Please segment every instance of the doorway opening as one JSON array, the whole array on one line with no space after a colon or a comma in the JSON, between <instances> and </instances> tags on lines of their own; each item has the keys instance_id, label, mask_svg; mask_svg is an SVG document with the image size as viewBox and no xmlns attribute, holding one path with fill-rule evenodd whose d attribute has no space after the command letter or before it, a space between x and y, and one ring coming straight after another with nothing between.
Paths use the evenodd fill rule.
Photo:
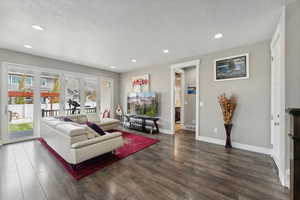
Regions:
<instances>
[{"instance_id":1,"label":"doorway opening","mask_svg":"<svg viewBox=\"0 0 300 200\"><path fill-rule=\"evenodd\" d=\"M184 71L182 70L177 70L175 73L175 113L175 131L178 132L183 129L184 123L184 84Z\"/></svg>"},{"instance_id":2,"label":"doorway opening","mask_svg":"<svg viewBox=\"0 0 300 200\"><path fill-rule=\"evenodd\" d=\"M171 89L171 133L173 134L190 133L195 134L195 140L199 135L199 114L200 116L199 107L200 98L199 93L199 60L176 64L171 66L171 82L172 80Z\"/></svg>"}]
</instances>

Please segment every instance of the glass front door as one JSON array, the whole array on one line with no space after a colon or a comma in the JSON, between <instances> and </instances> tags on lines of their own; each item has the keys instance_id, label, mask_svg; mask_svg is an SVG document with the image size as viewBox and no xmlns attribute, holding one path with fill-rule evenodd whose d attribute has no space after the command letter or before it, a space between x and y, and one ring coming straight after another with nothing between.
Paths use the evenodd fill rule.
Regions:
<instances>
[{"instance_id":1,"label":"glass front door","mask_svg":"<svg viewBox=\"0 0 300 200\"><path fill-rule=\"evenodd\" d=\"M71 115L80 114L81 110L81 98L82 94L81 93L81 89L80 78L75 77L71 76L66 76L65 79L65 114L67 115Z\"/></svg>"},{"instance_id":2,"label":"glass front door","mask_svg":"<svg viewBox=\"0 0 300 200\"><path fill-rule=\"evenodd\" d=\"M24 70L8 70L7 100L8 100L7 108L8 128L8 132L7 136L8 140L16 140L30 137L34 136L34 75L32 72Z\"/></svg>"},{"instance_id":3,"label":"glass front door","mask_svg":"<svg viewBox=\"0 0 300 200\"><path fill-rule=\"evenodd\" d=\"M97 113L97 88L98 80L96 79L85 79L84 82L84 103L85 101L84 108L84 112L87 113Z\"/></svg>"},{"instance_id":4,"label":"glass front door","mask_svg":"<svg viewBox=\"0 0 300 200\"><path fill-rule=\"evenodd\" d=\"M61 111L60 110L60 105L61 101L60 97L61 89L61 82L59 74L50 73L42 72L40 76L40 97L41 113L41 117L54 117L60 115Z\"/></svg>"},{"instance_id":5,"label":"glass front door","mask_svg":"<svg viewBox=\"0 0 300 200\"><path fill-rule=\"evenodd\" d=\"M102 118L109 118L113 117L114 112L113 109L112 103L113 89L113 84L111 80L102 79L100 82L101 95L100 98L101 105L100 108L101 108L100 113Z\"/></svg>"},{"instance_id":6,"label":"glass front door","mask_svg":"<svg viewBox=\"0 0 300 200\"><path fill-rule=\"evenodd\" d=\"M6 143L15 142L38 137L40 134L40 120L44 117L54 117L62 115L97 113L101 113L101 117L112 117L113 101L113 81L109 79L107 80L101 77L72 73L58 72L53 72L50 70L42 70L36 67L5 63L0 69L1 83L1 102L0 106L1 116L1 127L0 141Z\"/></svg>"}]
</instances>

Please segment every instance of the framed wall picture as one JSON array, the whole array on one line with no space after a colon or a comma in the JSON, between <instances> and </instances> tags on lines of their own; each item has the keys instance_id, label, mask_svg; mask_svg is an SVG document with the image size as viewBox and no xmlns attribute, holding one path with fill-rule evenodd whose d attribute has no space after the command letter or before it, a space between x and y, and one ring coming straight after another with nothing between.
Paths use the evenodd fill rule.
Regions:
<instances>
[{"instance_id":1,"label":"framed wall picture","mask_svg":"<svg viewBox=\"0 0 300 200\"><path fill-rule=\"evenodd\" d=\"M249 77L249 54L241 54L243 55L239 55L220 59L215 60L214 73L214 80L217 81L235 80L244 79L248 79Z\"/></svg>"},{"instance_id":2,"label":"framed wall picture","mask_svg":"<svg viewBox=\"0 0 300 200\"><path fill-rule=\"evenodd\" d=\"M132 77L132 90L135 92L147 92L149 91L149 87L150 83L149 74L146 74L144 75Z\"/></svg>"},{"instance_id":3,"label":"framed wall picture","mask_svg":"<svg viewBox=\"0 0 300 200\"><path fill-rule=\"evenodd\" d=\"M187 94L196 94L196 86L188 86L187 89Z\"/></svg>"}]
</instances>

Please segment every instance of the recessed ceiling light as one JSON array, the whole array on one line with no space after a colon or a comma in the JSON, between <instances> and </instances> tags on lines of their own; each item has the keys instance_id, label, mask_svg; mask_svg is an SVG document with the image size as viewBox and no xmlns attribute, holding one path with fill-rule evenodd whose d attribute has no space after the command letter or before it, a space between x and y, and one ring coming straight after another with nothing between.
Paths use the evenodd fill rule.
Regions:
<instances>
[{"instance_id":1,"label":"recessed ceiling light","mask_svg":"<svg viewBox=\"0 0 300 200\"><path fill-rule=\"evenodd\" d=\"M169 50L165 49L167 50L163 50L163 53L167 54L168 52L169 54Z\"/></svg>"},{"instance_id":2,"label":"recessed ceiling light","mask_svg":"<svg viewBox=\"0 0 300 200\"><path fill-rule=\"evenodd\" d=\"M32 28L40 31L44 30L44 28L38 25L32 25Z\"/></svg>"},{"instance_id":3,"label":"recessed ceiling light","mask_svg":"<svg viewBox=\"0 0 300 200\"><path fill-rule=\"evenodd\" d=\"M138 61L134 59L130 60L134 63L136 63Z\"/></svg>"},{"instance_id":4,"label":"recessed ceiling light","mask_svg":"<svg viewBox=\"0 0 300 200\"><path fill-rule=\"evenodd\" d=\"M34 48L30 45L26 44L25 44L24 47L30 49Z\"/></svg>"},{"instance_id":5,"label":"recessed ceiling light","mask_svg":"<svg viewBox=\"0 0 300 200\"><path fill-rule=\"evenodd\" d=\"M115 68L117 67L115 66L110 66L110 68L114 69Z\"/></svg>"},{"instance_id":6,"label":"recessed ceiling light","mask_svg":"<svg viewBox=\"0 0 300 200\"><path fill-rule=\"evenodd\" d=\"M217 39L219 39L223 37L223 34L222 33L219 33L215 34L214 38Z\"/></svg>"}]
</instances>

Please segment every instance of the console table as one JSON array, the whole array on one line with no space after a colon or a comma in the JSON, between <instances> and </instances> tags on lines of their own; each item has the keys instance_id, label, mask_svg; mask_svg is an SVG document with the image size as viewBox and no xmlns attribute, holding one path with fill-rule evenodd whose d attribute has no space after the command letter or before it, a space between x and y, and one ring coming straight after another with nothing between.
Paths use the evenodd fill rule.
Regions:
<instances>
[{"instance_id":1,"label":"console table","mask_svg":"<svg viewBox=\"0 0 300 200\"><path fill-rule=\"evenodd\" d=\"M157 123L159 120L159 118L155 117L151 117L140 115L124 115L125 119L126 119L125 123L124 123L127 128L139 130L145 132L146 132L155 133L153 132L159 133L159 128ZM126 125L127 124L129 125Z\"/></svg>"},{"instance_id":2,"label":"console table","mask_svg":"<svg viewBox=\"0 0 300 200\"><path fill-rule=\"evenodd\" d=\"M299 109L291 108L293 109L288 109L288 113L291 115L292 125L291 129L292 129L291 133L289 134L291 143L290 154L290 199L293 200L299 200L300 198L300 109L298 108Z\"/></svg>"}]
</instances>

